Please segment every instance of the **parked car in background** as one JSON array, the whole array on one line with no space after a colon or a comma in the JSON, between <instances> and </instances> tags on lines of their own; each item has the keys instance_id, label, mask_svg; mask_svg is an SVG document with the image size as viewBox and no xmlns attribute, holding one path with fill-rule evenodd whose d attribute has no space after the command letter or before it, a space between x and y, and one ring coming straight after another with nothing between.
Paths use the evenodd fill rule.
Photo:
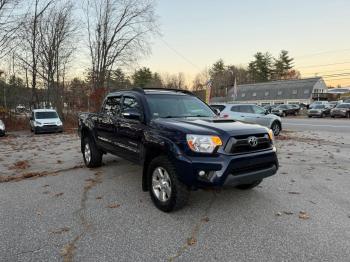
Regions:
<instances>
[{"instance_id":1,"label":"parked car in background","mask_svg":"<svg viewBox=\"0 0 350 262\"><path fill-rule=\"evenodd\" d=\"M33 109L30 119L30 125L31 131L35 133L35 134L39 133L52 132L63 132L63 124L61 120L56 111L57 110L49 109L35 109L34 111Z\"/></svg>"},{"instance_id":2,"label":"parked car in background","mask_svg":"<svg viewBox=\"0 0 350 262\"><path fill-rule=\"evenodd\" d=\"M279 134L282 129L282 125L281 118L275 115L267 113L267 110L261 107L254 104L217 104L215 108L223 108L221 111L220 116L224 118L230 118L239 121L249 123L258 124L272 129L275 136L279 135Z\"/></svg>"},{"instance_id":3,"label":"parked car in background","mask_svg":"<svg viewBox=\"0 0 350 262\"><path fill-rule=\"evenodd\" d=\"M297 104L290 104L287 106L289 106L295 109L297 114L299 114L300 110L301 110L301 106Z\"/></svg>"},{"instance_id":4,"label":"parked car in background","mask_svg":"<svg viewBox=\"0 0 350 262\"><path fill-rule=\"evenodd\" d=\"M279 105L267 105L263 107L268 113L271 113L272 109L277 107Z\"/></svg>"},{"instance_id":5,"label":"parked car in background","mask_svg":"<svg viewBox=\"0 0 350 262\"><path fill-rule=\"evenodd\" d=\"M330 109L334 108L339 104L342 102L336 101L330 101L329 104L328 103Z\"/></svg>"},{"instance_id":6,"label":"parked car in background","mask_svg":"<svg viewBox=\"0 0 350 262\"><path fill-rule=\"evenodd\" d=\"M276 115L284 117L288 115L297 115L297 111L296 108L289 106L291 105L282 104L271 110L271 113Z\"/></svg>"},{"instance_id":7,"label":"parked car in background","mask_svg":"<svg viewBox=\"0 0 350 262\"><path fill-rule=\"evenodd\" d=\"M309 109L307 113L309 118L314 117L320 117L322 118L331 114L330 113L331 108L328 106L320 104L321 105L315 105L313 108Z\"/></svg>"},{"instance_id":8,"label":"parked car in background","mask_svg":"<svg viewBox=\"0 0 350 262\"><path fill-rule=\"evenodd\" d=\"M350 99L346 99L345 101L344 99L344 103L350 103Z\"/></svg>"},{"instance_id":9,"label":"parked car in background","mask_svg":"<svg viewBox=\"0 0 350 262\"><path fill-rule=\"evenodd\" d=\"M329 105L329 102L327 101L317 101L313 102L313 103L309 105L309 109L310 109L317 105L327 105L325 106Z\"/></svg>"},{"instance_id":10,"label":"parked car in background","mask_svg":"<svg viewBox=\"0 0 350 262\"><path fill-rule=\"evenodd\" d=\"M332 118L337 117L345 117L350 118L350 103L342 103L338 105L330 111L330 114Z\"/></svg>"},{"instance_id":11,"label":"parked car in background","mask_svg":"<svg viewBox=\"0 0 350 262\"><path fill-rule=\"evenodd\" d=\"M6 132L5 124L4 124L2 120L0 120L0 136L4 136Z\"/></svg>"}]
</instances>

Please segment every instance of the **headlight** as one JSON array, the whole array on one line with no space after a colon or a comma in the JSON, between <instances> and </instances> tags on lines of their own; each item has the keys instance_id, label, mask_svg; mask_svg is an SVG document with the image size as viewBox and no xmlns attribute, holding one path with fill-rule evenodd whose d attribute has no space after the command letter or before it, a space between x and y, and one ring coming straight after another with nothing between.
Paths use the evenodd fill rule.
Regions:
<instances>
[{"instance_id":1,"label":"headlight","mask_svg":"<svg viewBox=\"0 0 350 262\"><path fill-rule=\"evenodd\" d=\"M268 132L269 137L272 142L274 141L274 135L272 130L270 128Z\"/></svg>"},{"instance_id":2,"label":"headlight","mask_svg":"<svg viewBox=\"0 0 350 262\"><path fill-rule=\"evenodd\" d=\"M222 143L221 139L217 136L198 135L188 134L187 136L186 134L187 143L191 150L195 152L206 153L212 153L215 149L217 147L222 145Z\"/></svg>"},{"instance_id":3,"label":"headlight","mask_svg":"<svg viewBox=\"0 0 350 262\"><path fill-rule=\"evenodd\" d=\"M0 122L0 128L1 130L5 130L5 126L4 123Z\"/></svg>"},{"instance_id":4,"label":"headlight","mask_svg":"<svg viewBox=\"0 0 350 262\"><path fill-rule=\"evenodd\" d=\"M36 121L33 123L37 126L41 126L43 124L40 122Z\"/></svg>"},{"instance_id":5,"label":"headlight","mask_svg":"<svg viewBox=\"0 0 350 262\"><path fill-rule=\"evenodd\" d=\"M56 122L56 125L61 126L62 124L62 122L60 120Z\"/></svg>"}]
</instances>

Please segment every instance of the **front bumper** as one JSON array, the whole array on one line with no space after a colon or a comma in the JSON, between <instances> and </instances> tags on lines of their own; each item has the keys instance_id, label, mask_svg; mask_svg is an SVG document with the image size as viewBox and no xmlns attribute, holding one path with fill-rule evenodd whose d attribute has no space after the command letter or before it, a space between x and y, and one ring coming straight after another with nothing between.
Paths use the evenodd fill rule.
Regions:
<instances>
[{"instance_id":1,"label":"front bumper","mask_svg":"<svg viewBox=\"0 0 350 262\"><path fill-rule=\"evenodd\" d=\"M4 136L6 132L5 130L0 129L0 136Z\"/></svg>"},{"instance_id":2,"label":"front bumper","mask_svg":"<svg viewBox=\"0 0 350 262\"><path fill-rule=\"evenodd\" d=\"M192 188L215 187L221 187L227 185L233 186L243 184L248 184L253 182L273 175L277 172L279 165L275 148L264 150L257 152L252 152L245 154L230 155L220 154L215 157L198 157L178 156L175 160L175 165L179 175L179 180ZM206 175L202 176L199 175L200 171L204 171Z\"/></svg>"},{"instance_id":3,"label":"front bumper","mask_svg":"<svg viewBox=\"0 0 350 262\"><path fill-rule=\"evenodd\" d=\"M348 114L344 111L336 111L334 112L335 111L331 112L331 116L333 116L346 117L347 115Z\"/></svg>"},{"instance_id":4,"label":"front bumper","mask_svg":"<svg viewBox=\"0 0 350 262\"><path fill-rule=\"evenodd\" d=\"M35 132L38 133L42 133L59 132L63 132L63 126L59 126L53 125L47 126L43 125L45 126L36 126L34 129Z\"/></svg>"},{"instance_id":5,"label":"front bumper","mask_svg":"<svg viewBox=\"0 0 350 262\"><path fill-rule=\"evenodd\" d=\"M320 117L322 114L325 115L325 113L319 112L308 112L308 116L313 116Z\"/></svg>"}]
</instances>

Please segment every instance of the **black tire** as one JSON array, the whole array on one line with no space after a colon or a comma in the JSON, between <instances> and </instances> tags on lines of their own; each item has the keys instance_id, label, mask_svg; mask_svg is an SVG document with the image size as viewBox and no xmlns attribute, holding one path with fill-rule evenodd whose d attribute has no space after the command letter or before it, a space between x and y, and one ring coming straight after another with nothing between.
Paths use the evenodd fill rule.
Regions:
<instances>
[{"instance_id":1,"label":"black tire","mask_svg":"<svg viewBox=\"0 0 350 262\"><path fill-rule=\"evenodd\" d=\"M240 189L241 190L247 190L252 189L259 185L262 181L263 180L256 180L258 181L254 181L253 183L248 184L244 184L236 186L236 188Z\"/></svg>"},{"instance_id":2,"label":"black tire","mask_svg":"<svg viewBox=\"0 0 350 262\"><path fill-rule=\"evenodd\" d=\"M331 115L331 118L335 118L335 116L333 115Z\"/></svg>"},{"instance_id":3,"label":"black tire","mask_svg":"<svg viewBox=\"0 0 350 262\"><path fill-rule=\"evenodd\" d=\"M313 116L309 115L308 114L308 118L311 118Z\"/></svg>"},{"instance_id":4,"label":"black tire","mask_svg":"<svg viewBox=\"0 0 350 262\"><path fill-rule=\"evenodd\" d=\"M347 118L350 118L350 113L349 111L346 115Z\"/></svg>"},{"instance_id":5,"label":"black tire","mask_svg":"<svg viewBox=\"0 0 350 262\"><path fill-rule=\"evenodd\" d=\"M324 118L324 114L322 113L320 117L323 118Z\"/></svg>"},{"instance_id":6,"label":"black tire","mask_svg":"<svg viewBox=\"0 0 350 262\"><path fill-rule=\"evenodd\" d=\"M281 124L279 122L275 121L276 122L273 122L271 126L271 127L272 132L273 130L274 136L278 136L280 134L281 128Z\"/></svg>"},{"instance_id":7,"label":"black tire","mask_svg":"<svg viewBox=\"0 0 350 262\"><path fill-rule=\"evenodd\" d=\"M87 136L83 138L83 142L82 149L83 157L85 165L90 168L100 167L102 164L102 158L103 154L97 147L94 140L88 136ZM87 144L90 151L89 153L90 157L89 159L85 153L87 148Z\"/></svg>"},{"instance_id":8,"label":"black tire","mask_svg":"<svg viewBox=\"0 0 350 262\"><path fill-rule=\"evenodd\" d=\"M190 191L188 187L179 181L175 167L169 160L166 156L159 156L154 158L149 165L147 174L148 182L148 186L151 198L156 207L162 211L166 212L170 212L181 208L187 204L189 197L189 193ZM170 181L170 186L171 190L167 200L162 201L157 197L153 187L152 181L154 172L159 168L164 169L167 173L168 177Z\"/></svg>"}]
</instances>

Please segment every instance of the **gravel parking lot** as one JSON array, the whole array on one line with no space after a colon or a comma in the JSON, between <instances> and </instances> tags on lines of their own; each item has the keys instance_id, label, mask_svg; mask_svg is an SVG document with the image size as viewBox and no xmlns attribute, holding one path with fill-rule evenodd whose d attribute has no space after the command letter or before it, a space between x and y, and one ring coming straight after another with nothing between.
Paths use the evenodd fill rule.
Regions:
<instances>
[{"instance_id":1,"label":"gravel parking lot","mask_svg":"<svg viewBox=\"0 0 350 262\"><path fill-rule=\"evenodd\" d=\"M313 130L284 132L276 142L281 166L277 175L267 179L257 188L251 191L241 191L231 188L216 191L210 190L192 192L189 205L179 211L169 214L163 213L154 207L148 194L141 190L141 168L124 160L108 155L104 159L105 165L97 169L84 168L79 147L79 138L74 134L33 135L29 133L16 133L0 139L0 261L216 261L350 261L350 133Z\"/></svg>"}]
</instances>

